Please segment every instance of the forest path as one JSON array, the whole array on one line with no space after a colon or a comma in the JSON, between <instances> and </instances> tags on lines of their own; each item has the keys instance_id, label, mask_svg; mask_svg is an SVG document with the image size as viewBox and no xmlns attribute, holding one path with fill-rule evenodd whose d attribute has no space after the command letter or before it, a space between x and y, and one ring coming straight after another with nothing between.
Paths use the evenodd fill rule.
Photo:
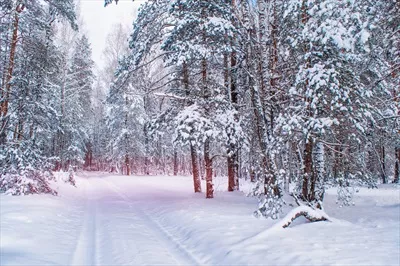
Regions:
<instances>
[{"instance_id":1,"label":"forest path","mask_svg":"<svg viewBox=\"0 0 400 266\"><path fill-rule=\"evenodd\" d=\"M99 177L88 175L83 183L86 196L86 205L80 232L70 265L187 265L203 265L204 263L198 261L174 236L151 215L147 211L146 201L149 205L153 197L148 193L146 197L139 193L127 195L116 183ZM147 191L143 184L139 187L142 192Z\"/></svg>"},{"instance_id":2,"label":"forest path","mask_svg":"<svg viewBox=\"0 0 400 266\"><path fill-rule=\"evenodd\" d=\"M392 184L380 185L378 189L361 188L354 198L355 206L341 208L336 202L336 188L326 191L325 209L334 222L309 223L299 218L290 228L271 230L276 220L255 219L252 214L257 203L255 198L243 196L252 188L252 184L242 181L241 192L225 192L227 185L227 177L214 178L215 199L206 199L204 193L193 193L193 181L191 177L177 176L125 176L107 173L83 172L76 175L77 188L63 182L69 173L59 173L61 179L53 184L60 191L57 197L49 195L32 195L21 197L13 197L0 194L0 266L13 266L72 265L76 266L163 265L302 265L400 265L399 237L400 227L400 187ZM269 232L258 239L252 237L263 232ZM245 239L250 239L245 245L237 246ZM285 211L289 211L291 206L286 206Z\"/></svg>"}]
</instances>

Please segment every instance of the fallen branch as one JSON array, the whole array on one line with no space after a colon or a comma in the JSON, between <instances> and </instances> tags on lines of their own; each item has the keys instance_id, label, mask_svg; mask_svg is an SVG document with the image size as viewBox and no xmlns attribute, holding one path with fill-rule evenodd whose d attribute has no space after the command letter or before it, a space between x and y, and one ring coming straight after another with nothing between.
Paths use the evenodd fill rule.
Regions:
<instances>
[{"instance_id":1,"label":"fallen branch","mask_svg":"<svg viewBox=\"0 0 400 266\"><path fill-rule=\"evenodd\" d=\"M314 209L310 207L305 205L300 206L295 208L289 212L286 216L271 227L266 230L259 233L253 236L251 236L239 242L232 246L232 249L240 250L245 246L249 245L249 244L258 242L263 241L268 238L271 234L275 234L276 232L280 232L285 228L289 227L292 222L299 217L302 216L306 217L309 221L313 222L322 221L328 221L332 222L332 219L322 210L318 209Z\"/></svg>"},{"instance_id":2,"label":"fallen branch","mask_svg":"<svg viewBox=\"0 0 400 266\"><path fill-rule=\"evenodd\" d=\"M290 212L278 223L280 227L285 228L289 227L292 222L296 219L302 216L303 216L308 220L311 222L326 221L330 221L330 219L328 215L323 211L318 209L312 209L311 207L303 205L298 207L294 209Z\"/></svg>"}]
</instances>

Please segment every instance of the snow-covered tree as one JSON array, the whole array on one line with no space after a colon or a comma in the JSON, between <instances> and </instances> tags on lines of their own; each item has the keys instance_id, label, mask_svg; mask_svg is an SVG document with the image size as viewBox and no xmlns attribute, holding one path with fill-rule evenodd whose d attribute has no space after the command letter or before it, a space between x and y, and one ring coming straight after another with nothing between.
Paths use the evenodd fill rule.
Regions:
<instances>
[{"instance_id":1,"label":"snow-covered tree","mask_svg":"<svg viewBox=\"0 0 400 266\"><path fill-rule=\"evenodd\" d=\"M69 21L72 27L76 28L75 20L74 5L72 1L45 1L41 2L23 1L9 1L9 5L1 5L1 11L5 14L1 17L10 26L2 32L2 42L1 57L4 63L4 68L1 68L1 100L0 121L1 125L0 134L0 153L1 161L0 186L1 191L13 194L46 193L56 193L49 186L48 182L52 177L51 173L52 161L49 140L54 132L53 126L57 119L57 112L55 108L55 93L50 83L57 71L57 65L60 53L54 43L53 22L58 18L62 17Z\"/></svg>"},{"instance_id":2,"label":"snow-covered tree","mask_svg":"<svg viewBox=\"0 0 400 266\"><path fill-rule=\"evenodd\" d=\"M57 136L57 152L56 154L59 158L59 167L67 171L70 165L77 166L83 164L85 156L87 144L89 143L89 138L88 134L89 130L89 120L92 115L91 100L94 75L93 72L93 62L91 58L91 50L90 45L86 36L82 36L76 42L72 51L72 56L70 60L64 54L64 65L63 74L58 85L59 91L59 130Z\"/></svg>"}]
</instances>

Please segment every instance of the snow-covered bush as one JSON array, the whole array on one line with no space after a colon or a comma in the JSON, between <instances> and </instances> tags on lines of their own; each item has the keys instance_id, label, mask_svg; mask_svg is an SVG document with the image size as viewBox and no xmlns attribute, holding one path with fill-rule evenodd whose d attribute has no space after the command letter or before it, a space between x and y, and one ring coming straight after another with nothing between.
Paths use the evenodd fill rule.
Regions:
<instances>
[{"instance_id":1,"label":"snow-covered bush","mask_svg":"<svg viewBox=\"0 0 400 266\"><path fill-rule=\"evenodd\" d=\"M282 213L282 209L285 204L285 202L282 196L283 191L282 190L283 180L284 180L282 176L277 176L275 184L259 180L257 181L255 186L251 192L250 192L249 196L256 196L258 199L258 209L253 213L255 217L259 218L262 217L267 218L276 219L280 218L280 214ZM282 171L281 174L285 174Z\"/></svg>"},{"instance_id":2,"label":"snow-covered bush","mask_svg":"<svg viewBox=\"0 0 400 266\"><path fill-rule=\"evenodd\" d=\"M74 186L76 186L75 176L75 172L72 166L70 164L68 172L68 180L65 181L73 185Z\"/></svg>"},{"instance_id":3,"label":"snow-covered bush","mask_svg":"<svg viewBox=\"0 0 400 266\"><path fill-rule=\"evenodd\" d=\"M54 181L54 177L51 172L52 165L51 160L42 155L41 151L30 141L22 141L15 144L10 143L8 146L0 145L0 193L3 193L11 195L22 195L46 193L56 195L56 191L50 187L50 181Z\"/></svg>"},{"instance_id":4,"label":"snow-covered bush","mask_svg":"<svg viewBox=\"0 0 400 266\"><path fill-rule=\"evenodd\" d=\"M8 195L17 195L40 194L42 193L47 194L57 195L57 191L50 187L49 180L55 179L50 172L41 172L33 170L26 170L19 173L18 172L3 174L0 177L0 193L4 193Z\"/></svg>"}]
</instances>

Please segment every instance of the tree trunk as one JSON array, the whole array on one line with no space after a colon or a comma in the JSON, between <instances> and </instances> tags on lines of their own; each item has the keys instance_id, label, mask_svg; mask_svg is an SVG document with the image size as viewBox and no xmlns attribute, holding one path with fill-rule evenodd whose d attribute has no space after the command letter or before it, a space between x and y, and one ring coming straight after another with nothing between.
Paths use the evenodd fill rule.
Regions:
<instances>
[{"instance_id":1,"label":"tree trunk","mask_svg":"<svg viewBox=\"0 0 400 266\"><path fill-rule=\"evenodd\" d=\"M381 173L383 185L387 183L386 168L386 153L384 144L382 144L381 149L381 160L380 158L381 164Z\"/></svg>"},{"instance_id":2,"label":"tree trunk","mask_svg":"<svg viewBox=\"0 0 400 266\"><path fill-rule=\"evenodd\" d=\"M334 147L334 163L333 170L334 178L336 181L339 177L339 173L343 171L343 170L341 166L342 159L341 157L341 153L342 151L340 145L338 145Z\"/></svg>"},{"instance_id":3,"label":"tree trunk","mask_svg":"<svg viewBox=\"0 0 400 266\"><path fill-rule=\"evenodd\" d=\"M224 53L223 61L224 69L223 75L224 77L224 86L227 92L227 97L229 97L229 73L228 58L228 54L226 53Z\"/></svg>"},{"instance_id":4,"label":"tree trunk","mask_svg":"<svg viewBox=\"0 0 400 266\"><path fill-rule=\"evenodd\" d=\"M128 151L128 144L129 146L128 139L128 135L129 134L125 133L125 159L126 175L129 176L131 172L130 165L130 163ZM128 113L125 114L125 119L124 124L126 130L128 127ZM128 107L128 97L126 97L125 100L126 107Z\"/></svg>"},{"instance_id":5,"label":"tree trunk","mask_svg":"<svg viewBox=\"0 0 400 266\"><path fill-rule=\"evenodd\" d=\"M400 177L400 147L396 147L395 150L395 158L396 162L395 163L395 167L394 178L393 183L399 183Z\"/></svg>"},{"instance_id":6,"label":"tree trunk","mask_svg":"<svg viewBox=\"0 0 400 266\"><path fill-rule=\"evenodd\" d=\"M212 161L210 153L210 137L206 136L206 139L204 143L204 162L206 174L206 198L213 198L213 180L212 182L213 175L212 177L213 170ZM202 69L202 77L203 93L203 97L205 101L207 103L211 96L211 92L207 85L207 59L203 58L201 63ZM208 117L210 112L208 104L204 105L205 111L205 116ZM203 33L203 41L206 42L206 35L204 30ZM202 15L205 16L205 14Z\"/></svg>"},{"instance_id":7,"label":"tree trunk","mask_svg":"<svg viewBox=\"0 0 400 266\"><path fill-rule=\"evenodd\" d=\"M228 157L227 161L228 171L228 191L233 191L239 189L238 170L238 148L236 143L231 142L228 151ZM238 99L237 84L237 54L234 47L235 39L233 39L231 44L232 50L230 57L230 85L229 96L232 106L237 110ZM237 0L232 0L232 10L235 10L236 3L234 2ZM234 118L236 122L239 119L236 114ZM232 20L234 26L236 21Z\"/></svg>"},{"instance_id":8,"label":"tree trunk","mask_svg":"<svg viewBox=\"0 0 400 266\"><path fill-rule=\"evenodd\" d=\"M310 182L313 177L313 167L312 158L313 142L311 137L308 137L306 141L304 153L304 157L303 161L304 165L303 179L302 190L302 194L303 200L310 201L309 194L309 188Z\"/></svg>"},{"instance_id":9,"label":"tree trunk","mask_svg":"<svg viewBox=\"0 0 400 266\"><path fill-rule=\"evenodd\" d=\"M312 137L306 135L306 140L304 152L303 165L304 168L303 171L302 198L306 201L311 201L311 193L310 195L311 190L310 188L312 181L315 177L314 178L313 163L313 158L312 154L314 145ZM307 0L303 0L301 10L302 8L301 20L304 25L308 22L308 15ZM307 120L313 117L313 114L310 108L309 104L306 111ZM311 68L310 62L311 64L310 59L307 59L305 63L305 68ZM307 45L304 45L304 53L308 52L308 48ZM309 87L309 81L308 78L305 82L305 87ZM306 96L304 96L306 102L310 102L310 99Z\"/></svg>"},{"instance_id":10,"label":"tree trunk","mask_svg":"<svg viewBox=\"0 0 400 266\"><path fill-rule=\"evenodd\" d=\"M194 145L190 144L191 158L192 166L192 170L194 186L194 192L196 193L201 192L201 182L199 172L198 160L197 155L196 149Z\"/></svg>"},{"instance_id":11,"label":"tree trunk","mask_svg":"<svg viewBox=\"0 0 400 266\"><path fill-rule=\"evenodd\" d=\"M178 157L176 149L174 150L173 163L173 175L176 176L178 175Z\"/></svg>"},{"instance_id":12,"label":"tree trunk","mask_svg":"<svg viewBox=\"0 0 400 266\"><path fill-rule=\"evenodd\" d=\"M255 171L253 166L251 166L250 169L250 180L253 184L256 180Z\"/></svg>"},{"instance_id":13,"label":"tree trunk","mask_svg":"<svg viewBox=\"0 0 400 266\"><path fill-rule=\"evenodd\" d=\"M258 1L257 0L259 12L259 48L259 67L260 85L260 90L261 94L263 94L266 90L266 83L269 77L265 76L269 74L268 64L269 60L268 59L268 18L267 14L268 10L267 3L268 0L262 0ZM265 95L264 95L261 95L263 99Z\"/></svg>"},{"instance_id":14,"label":"tree trunk","mask_svg":"<svg viewBox=\"0 0 400 266\"><path fill-rule=\"evenodd\" d=\"M206 175L206 198L213 198L214 196L213 183L213 179L212 181L213 175L212 177L213 171L212 160L210 156L210 141L207 137L207 139L204 144L204 155Z\"/></svg>"},{"instance_id":15,"label":"tree trunk","mask_svg":"<svg viewBox=\"0 0 400 266\"><path fill-rule=\"evenodd\" d=\"M312 176L312 180L310 188L310 194L309 199L313 201L321 201L323 200L324 192L323 187L321 187L321 183L323 182L325 173L325 155L324 146L322 142L318 141L315 145L314 150L314 158L315 172Z\"/></svg>"},{"instance_id":16,"label":"tree trunk","mask_svg":"<svg viewBox=\"0 0 400 266\"><path fill-rule=\"evenodd\" d=\"M145 155L144 170L145 175L149 175L150 174L149 171L149 138L148 134L147 123L146 123L143 128L144 134Z\"/></svg>"},{"instance_id":17,"label":"tree trunk","mask_svg":"<svg viewBox=\"0 0 400 266\"><path fill-rule=\"evenodd\" d=\"M400 179L400 143L398 142L395 148L395 161L394 178L393 182L395 183L399 183ZM398 105L399 107L400 98L400 85L398 82L397 84L393 89L393 93L394 103ZM391 75L394 81L396 78L399 74L399 64L394 61L393 63L392 61L392 70ZM400 42L397 38L397 51L399 51L400 49ZM397 11L400 11L400 1L397 1ZM400 108L399 108L397 114L399 117L400 115ZM400 129L398 129L396 134L400 135Z\"/></svg>"},{"instance_id":18,"label":"tree trunk","mask_svg":"<svg viewBox=\"0 0 400 266\"><path fill-rule=\"evenodd\" d=\"M125 154L125 160L126 174L128 177L131 173L130 164L129 155L127 154Z\"/></svg>"},{"instance_id":19,"label":"tree trunk","mask_svg":"<svg viewBox=\"0 0 400 266\"><path fill-rule=\"evenodd\" d=\"M201 192L201 183L199 169L198 159L196 147L191 143L190 144L190 151L192 167L192 173L194 185L194 192L196 193ZM183 84L185 92L187 98L189 98L190 93L189 88L189 72L188 67L186 62L184 61L182 66ZM188 105L193 104L190 102L185 103Z\"/></svg>"},{"instance_id":20,"label":"tree trunk","mask_svg":"<svg viewBox=\"0 0 400 266\"><path fill-rule=\"evenodd\" d=\"M277 71L278 63L278 26L276 6L276 2L275 0L271 3L273 4L272 11L272 22L270 23L271 27L270 34L270 39L271 43L269 55L270 64L269 65L269 83L270 87L269 92L269 106L270 104L269 113L269 119L271 135L274 132L275 114L279 112L278 109L279 105L278 100L281 100L276 96L278 93L278 75Z\"/></svg>"},{"instance_id":21,"label":"tree trunk","mask_svg":"<svg viewBox=\"0 0 400 266\"><path fill-rule=\"evenodd\" d=\"M5 81L5 88L3 92L3 101L0 106L0 119L2 120L0 130L0 144L6 142L6 129L8 121L7 117L8 113L8 109L9 101L11 90L11 81L13 76L13 72L15 64L15 57L18 39L19 14L23 11L25 5L17 4L14 17L12 38L10 50L9 64Z\"/></svg>"},{"instance_id":22,"label":"tree trunk","mask_svg":"<svg viewBox=\"0 0 400 266\"><path fill-rule=\"evenodd\" d=\"M235 177L235 163L232 155L231 155L227 157L228 173L228 191L231 192L235 190L236 190Z\"/></svg>"}]
</instances>

